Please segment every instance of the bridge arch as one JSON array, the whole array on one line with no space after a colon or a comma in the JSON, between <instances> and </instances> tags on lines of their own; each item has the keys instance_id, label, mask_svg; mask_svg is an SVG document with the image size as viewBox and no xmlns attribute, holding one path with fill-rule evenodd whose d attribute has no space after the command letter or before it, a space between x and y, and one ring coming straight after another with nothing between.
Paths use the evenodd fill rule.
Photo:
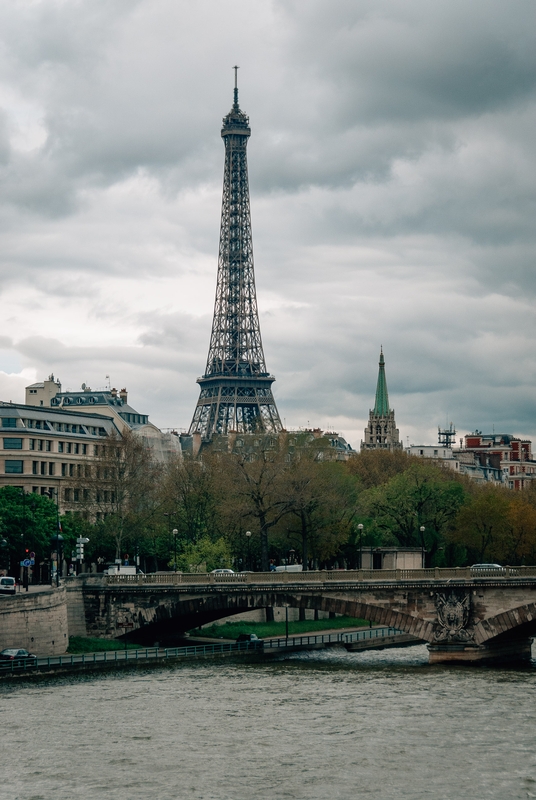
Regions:
<instances>
[{"instance_id":1,"label":"bridge arch","mask_svg":"<svg viewBox=\"0 0 536 800\"><path fill-rule=\"evenodd\" d=\"M286 607L332 612L366 620L377 624L396 628L425 641L433 642L434 623L415 615L391 608L319 591L309 592L286 590L253 590L244 589L231 593L216 592L187 597L154 594L135 609L129 620L122 623L118 621L118 625L125 624L129 627L128 638L140 641L162 640L169 636L230 616L267 607ZM126 635L122 631L114 635Z\"/></svg>"},{"instance_id":2,"label":"bridge arch","mask_svg":"<svg viewBox=\"0 0 536 800\"><path fill-rule=\"evenodd\" d=\"M524 638L536 635L536 603L527 603L480 621L476 624L474 637L477 644L485 644L499 638Z\"/></svg>"}]
</instances>

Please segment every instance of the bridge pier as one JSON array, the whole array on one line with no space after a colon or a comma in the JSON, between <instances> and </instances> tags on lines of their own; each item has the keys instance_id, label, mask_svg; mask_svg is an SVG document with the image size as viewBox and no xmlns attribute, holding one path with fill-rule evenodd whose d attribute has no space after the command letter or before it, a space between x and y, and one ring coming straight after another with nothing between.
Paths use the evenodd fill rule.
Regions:
<instances>
[{"instance_id":1,"label":"bridge pier","mask_svg":"<svg viewBox=\"0 0 536 800\"><path fill-rule=\"evenodd\" d=\"M527 661L531 660L531 652L532 638L526 638L513 640L490 642L480 645L455 642L428 645L430 664L445 663L511 663Z\"/></svg>"}]
</instances>

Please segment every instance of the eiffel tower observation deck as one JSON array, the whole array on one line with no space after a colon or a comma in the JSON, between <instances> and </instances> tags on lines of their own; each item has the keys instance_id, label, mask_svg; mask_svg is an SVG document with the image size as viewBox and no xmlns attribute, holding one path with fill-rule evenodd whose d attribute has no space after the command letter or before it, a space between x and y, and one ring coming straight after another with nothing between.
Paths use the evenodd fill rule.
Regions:
<instances>
[{"instance_id":1,"label":"eiffel tower observation deck","mask_svg":"<svg viewBox=\"0 0 536 800\"><path fill-rule=\"evenodd\" d=\"M198 433L203 441L209 442L215 434L244 433L277 433L283 430L271 388L275 378L267 372L260 331L255 285L246 148L250 134L249 119L241 110L238 103L237 70L235 66L234 102L231 110L224 119L221 133L225 147L225 159L217 283L212 330L205 374L197 380L200 386L200 394L189 431L190 435Z\"/></svg>"}]
</instances>

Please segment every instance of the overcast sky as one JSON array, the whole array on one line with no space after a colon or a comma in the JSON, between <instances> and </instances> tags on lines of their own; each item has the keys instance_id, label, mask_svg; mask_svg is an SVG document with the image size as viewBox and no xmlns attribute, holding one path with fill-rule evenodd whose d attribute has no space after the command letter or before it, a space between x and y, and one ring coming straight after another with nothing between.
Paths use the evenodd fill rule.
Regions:
<instances>
[{"instance_id":1,"label":"overcast sky","mask_svg":"<svg viewBox=\"0 0 536 800\"><path fill-rule=\"evenodd\" d=\"M161 427L188 428L199 393L196 379L205 368L214 300L224 151L220 123L232 104L233 64L239 64L240 107L250 116L252 134L248 147L256 276L263 345L279 411L288 428L310 425L339 430L357 449L374 399L380 344L384 349L390 402L404 443L435 443L438 427L453 421L460 435L476 429L530 436L535 442L536 3L532 0L403 0L195 0L15 0L0 5L0 398L23 403L25 385L54 373L66 389L111 385L128 388L130 404Z\"/></svg>"}]
</instances>

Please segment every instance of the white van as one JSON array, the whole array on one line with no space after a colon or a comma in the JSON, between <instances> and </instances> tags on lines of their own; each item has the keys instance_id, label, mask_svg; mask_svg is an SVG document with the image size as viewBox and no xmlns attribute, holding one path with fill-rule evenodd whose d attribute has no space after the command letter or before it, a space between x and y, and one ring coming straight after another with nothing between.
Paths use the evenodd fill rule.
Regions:
<instances>
[{"instance_id":1,"label":"white van","mask_svg":"<svg viewBox=\"0 0 536 800\"><path fill-rule=\"evenodd\" d=\"M104 574L111 575L137 575L137 566L125 566L114 564L115 565L110 565Z\"/></svg>"},{"instance_id":2,"label":"white van","mask_svg":"<svg viewBox=\"0 0 536 800\"><path fill-rule=\"evenodd\" d=\"M275 571L278 572L303 572L303 564L293 564L291 565L286 565L276 566Z\"/></svg>"},{"instance_id":3,"label":"white van","mask_svg":"<svg viewBox=\"0 0 536 800\"><path fill-rule=\"evenodd\" d=\"M15 578L6 576L2 576L0 579L0 594L16 594L16 583Z\"/></svg>"}]
</instances>

